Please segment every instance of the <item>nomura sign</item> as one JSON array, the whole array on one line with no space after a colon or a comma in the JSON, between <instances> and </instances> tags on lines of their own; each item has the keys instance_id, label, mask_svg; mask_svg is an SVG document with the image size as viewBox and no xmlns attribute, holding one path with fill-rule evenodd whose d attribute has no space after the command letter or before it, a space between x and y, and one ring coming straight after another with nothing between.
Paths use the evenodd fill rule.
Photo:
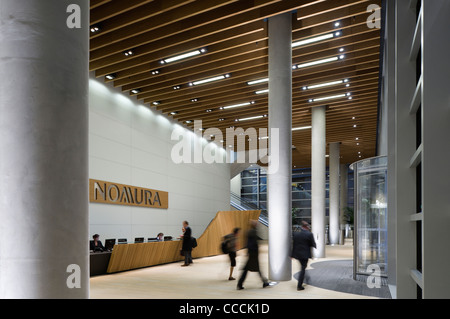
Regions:
<instances>
[{"instance_id":1,"label":"nomura sign","mask_svg":"<svg viewBox=\"0 0 450 319\"><path fill-rule=\"evenodd\" d=\"M97 180L89 179L89 202L111 204L133 206L168 209L168 192L121 184Z\"/></svg>"}]
</instances>

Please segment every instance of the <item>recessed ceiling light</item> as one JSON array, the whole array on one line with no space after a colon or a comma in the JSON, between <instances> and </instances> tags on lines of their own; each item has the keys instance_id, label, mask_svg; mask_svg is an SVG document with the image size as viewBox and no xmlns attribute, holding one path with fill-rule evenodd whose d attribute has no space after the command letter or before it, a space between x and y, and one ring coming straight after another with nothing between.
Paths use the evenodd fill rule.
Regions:
<instances>
[{"instance_id":1,"label":"recessed ceiling light","mask_svg":"<svg viewBox=\"0 0 450 319\"><path fill-rule=\"evenodd\" d=\"M152 76L153 75L156 75L160 73L160 70L155 70L151 71Z\"/></svg>"},{"instance_id":2,"label":"recessed ceiling light","mask_svg":"<svg viewBox=\"0 0 450 319\"><path fill-rule=\"evenodd\" d=\"M343 54L339 56L340 61L341 60L345 59L345 55Z\"/></svg>"},{"instance_id":3,"label":"recessed ceiling light","mask_svg":"<svg viewBox=\"0 0 450 319\"><path fill-rule=\"evenodd\" d=\"M315 102L327 100L341 98L346 97L346 94L340 94L338 95L328 96L326 97L316 98L308 100L308 102L313 103L311 102Z\"/></svg>"},{"instance_id":4,"label":"recessed ceiling light","mask_svg":"<svg viewBox=\"0 0 450 319\"><path fill-rule=\"evenodd\" d=\"M141 89L134 89L130 91L132 92L130 93L137 94L141 92Z\"/></svg>"},{"instance_id":5,"label":"recessed ceiling light","mask_svg":"<svg viewBox=\"0 0 450 319\"><path fill-rule=\"evenodd\" d=\"M126 50L128 51L124 51L123 54L126 56L130 56L134 54L135 53L131 50Z\"/></svg>"},{"instance_id":6,"label":"recessed ceiling light","mask_svg":"<svg viewBox=\"0 0 450 319\"><path fill-rule=\"evenodd\" d=\"M179 85L175 86L174 85L173 89L176 90L180 89L182 87Z\"/></svg>"},{"instance_id":7,"label":"recessed ceiling light","mask_svg":"<svg viewBox=\"0 0 450 319\"><path fill-rule=\"evenodd\" d=\"M323 83L317 84L315 85L305 86L301 89L305 90L310 89L314 89L323 87L336 85L344 83L344 80L337 80L339 81L334 81Z\"/></svg>"},{"instance_id":8,"label":"recessed ceiling light","mask_svg":"<svg viewBox=\"0 0 450 319\"><path fill-rule=\"evenodd\" d=\"M109 74L105 76L106 79L111 80L115 79L117 77L115 73L111 73L113 74Z\"/></svg>"},{"instance_id":9,"label":"recessed ceiling light","mask_svg":"<svg viewBox=\"0 0 450 319\"><path fill-rule=\"evenodd\" d=\"M339 22L335 22L334 25L335 27L339 27L340 26L340 22L338 21Z\"/></svg>"},{"instance_id":10,"label":"recessed ceiling light","mask_svg":"<svg viewBox=\"0 0 450 319\"><path fill-rule=\"evenodd\" d=\"M355 140L359 140L358 136Z\"/></svg>"},{"instance_id":11,"label":"recessed ceiling light","mask_svg":"<svg viewBox=\"0 0 450 319\"><path fill-rule=\"evenodd\" d=\"M258 115L260 116L255 116L244 118L234 120L237 122L244 121L245 121L257 119L260 119L266 117L266 115Z\"/></svg>"},{"instance_id":12,"label":"recessed ceiling light","mask_svg":"<svg viewBox=\"0 0 450 319\"><path fill-rule=\"evenodd\" d=\"M339 51L340 52L344 52L344 48L340 48Z\"/></svg>"},{"instance_id":13,"label":"recessed ceiling light","mask_svg":"<svg viewBox=\"0 0 450 319\"><path fill-rule=\"evenodd\" d=\"M303 40L297 41L292 43L292 45L291 45L293 48L317 42L329 39L334 37L335 36L334 33L330 33L326 34L310 38Z\"/></svg>"},{"instance_id":14,"label":"recessed ceiling light","mask_svg":"<svg viewBox=\"0 0 450 319\"><path fill-rule=\"evenodd\" d=\"M226 119L224 118L219 118L218 122L219 121L224 121Z\"/></svg>"},{"instance_id":15,"label":"recessed ceiling light","mask_svg":"<svg viewBox=\"0 0 450 319\"><path fill-rule=\"evenodd\" d=\"M159 62L162 64L165 64L188 58L190 57L199 55L206 52L206 50L207 49L203 48L201 49L200 49L192 51L178 55L171 57L163 59Z\"/></svg>"},{"instance_id":16,"label":"recessed ceiling light","mask_svg":"<svg viewBox=\"0 0 450 319\"><path fill-rule=\"evenodd\" d=\"M161 104L161 101L156 101L152 102L152 104L156 106Z\"/></svg>"},{"instance_id":17,"label":"recessed ceiling light","mask_svg":"<svg viewBox=\"0 0 450 319\"><path fill-rule=\"evenodd\" d=\"M194 98L189 101L193 102L198 102L198 99L196 98Z\"/></svg>"},{"instance_id":18,"label":"recessed ceiling light","mask_svg":"<svg viewBox=\"0 0 450 319\"><path fill-rule=\"evenodd\" d=\"M179 113L175 111L174 111L169 113L171 114L169 115L175 115Z\"/></svg>"},{"instance_id":19,"label":"recessed ceiling light","mask_svg":"<svg viewBox=\"0 0 450 319\"><path fill-rule=\"evenodd\" d=\"M268 82L269 80L269 78L265 78L257 80L247 82L247 85L252 85Z\"/></svg>"},{"instance_id":20,"label":"recessed ceiling light","mask_svg":"<svg viewBox=\"0 0 450 319\"><path fill-rule=\"evenodd\" d=\"M185 123L188 124L192 123L192 120L186 120Z\"/></svg>"},{"instance_id":21,"label":"recessed ceiling light","mask_svg":"<svg viewBox=\"0 0 450 319\"><path fill-rule=\"evenodd\" d=\"M334 36L338 37L339 36L342 34L341 31L336 31L334 34Z\"/></svg>"},{"instance_id":22,"label":"recessed ceiling light","mask_svg":"<svg viewBox=\"0 0 450 319\"><path fill-rule=\"evenodd\" d=\"M249 101L251 102L248 102L232 105L220 107L221 110L233 108L245 106L251 105L256 103L253 101Z\"/></svg>"},{"instance_id":23,"label":"recessed ceiling light","mask_svg":"<svg viewBox=\"0 0 450 319\"><path fill-rule=\"evenodd\" d=\"M338 61L341 58L336 56L335 57L327 58L309 62L301 64L297 64L292 67L294 69L298 69L312 66L326 63Z\"/></svg>"},{"instance_id":24,"label":"recessed ceiling light","mask_svg":"<svg viewBox=\"0 0 450 319\"><path fill-rule=\"evenodd\" d=\"M224 74L226 75L222 75L214 77L204 79L196 81L191 82L190 81L189 86L194 86L203 84L216 81L225 79L230 77L230 74Z\"/></svg>"},{"instance_id":25,"label":"recessed ceiling light","mask_svg":"<svg viewBox=\"0 0 450 319\"><path fill-rule=\"evenodd\" d=\"M96 24L94 27L93 25L90 29L91 33L96 33L100 31L100 29Z\"/></svg>"},{"instance_id":26,"label":"recessed ceiling light","mask_svg":"<svg viewBox=\"0 0 450 319\"><path fill-rule=\"evenodd\" d=\"M209 113L213 111L212 109L207 109L206 112Z\"/></svg>"},{"instance_id":27,"label":"recessed ceiling light","mask_svg":"<svg viewBox=\"0 0 450 319\"><path fill-rule=\"evenodd\" d=\"M292 128L292 131L296 131L301 130L311 129L313 127L311 126L303 126L305 127L300 127Z\"/></svg>"},{"instance_id":28,"label":"recessed ceiling light","mask_svg":"<svg viewBox=\"0 0 450 319\"><path fill-rule=\"evenodd\" d=\"M355 128L358 126L356 124L352 126Z\"/></svg>"},{"instance_id":29,"label":"recessed ceiling light","mask_svg":"<svg viewBox=\"0 0 450 319\"><path fill-rule=\"evenodd\" d=\"M357 119L355 118L357 117L352 117L353 120Z\"/></svg>"}]
</instances>

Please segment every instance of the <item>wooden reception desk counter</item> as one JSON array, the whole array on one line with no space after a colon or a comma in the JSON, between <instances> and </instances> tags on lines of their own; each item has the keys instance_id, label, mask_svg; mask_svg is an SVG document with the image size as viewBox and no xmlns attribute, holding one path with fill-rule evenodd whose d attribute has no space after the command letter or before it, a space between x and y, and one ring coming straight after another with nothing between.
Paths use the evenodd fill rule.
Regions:
<instances>
[{"instance_id":1,"label":"wooden reception desk counter","mask_svg":"<svg viewBox=\"0 0 450 319\"><path fill-rule=\"evenodd\" d=\"M180 239L175 241L154 242L133 244L125 244L115 245L108 266L107 273L112 273L173 262L180 261L185 258L179 254L183 243ZM245 234L249 227L249 220L258 220L260 212L259 210L254 210L250 211L219 211L201 236L197 240L198 246L192 252L192 257L196 258L216 255L221 254L220 245L224 236L232 232L235 227L241 228L240 247L244 247L245 238Z\"/></svg>"}]
</instances>

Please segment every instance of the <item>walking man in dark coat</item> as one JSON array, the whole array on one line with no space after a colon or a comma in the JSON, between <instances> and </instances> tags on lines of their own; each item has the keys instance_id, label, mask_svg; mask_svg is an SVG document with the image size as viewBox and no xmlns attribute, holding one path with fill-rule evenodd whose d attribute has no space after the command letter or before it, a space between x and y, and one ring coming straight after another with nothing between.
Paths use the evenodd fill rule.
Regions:
<instances>
[{"instance_id":1,"label":"walking man in dark coat","mask_svg":"<svg viewBox=\"0 0 450 319\"><path fill-rule=\"evenodd\" d=\"M243 284L245 280L248 271L254 272L258 272L263 282L263 288L269 286L268 280L262 276L259 266L258 246L257 225L257 220L250 220L250 229L247 234L247 241L248 259L246 264L243 270L243 272L238 282L237 287L238 290L244 289Z\"/></svg>"},{"instance_id":2,"label":"walking man in dark coat","mask_svg":"<svg viewBox=\"0 0 450 319\"><path fill-rule=\"evenodd\" d=\"M293 247L291 257L296 259L300 262L301 268L300 275L298 280L297 291L304 290L303 283L308 262L308 259L312 257L311 252L312 247L316 248L316 245L313 234L310 232L310 228L308 222L302 221L302 231L294 233L293 238Z\"/></svg>"}]
</instances>

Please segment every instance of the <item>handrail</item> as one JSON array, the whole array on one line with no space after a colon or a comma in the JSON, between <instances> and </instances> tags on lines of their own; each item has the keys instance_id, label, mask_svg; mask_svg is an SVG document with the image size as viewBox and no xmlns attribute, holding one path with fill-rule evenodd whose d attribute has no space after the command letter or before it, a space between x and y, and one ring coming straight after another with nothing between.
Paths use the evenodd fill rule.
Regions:
<instances>
[{"instance_id":1,"label":"handrail","mask_svg":"<svg viewBox=\"0 0 450 319\"><path fill-rule=\"evenodd\" d=\"M268 228L268 217L267 210L262 208L258 205L232 192L230 192L230 204L235 208L242 211L247 210L260 210L261 212L259 216L259 221Z\"/></svg>"}]
</instances>

